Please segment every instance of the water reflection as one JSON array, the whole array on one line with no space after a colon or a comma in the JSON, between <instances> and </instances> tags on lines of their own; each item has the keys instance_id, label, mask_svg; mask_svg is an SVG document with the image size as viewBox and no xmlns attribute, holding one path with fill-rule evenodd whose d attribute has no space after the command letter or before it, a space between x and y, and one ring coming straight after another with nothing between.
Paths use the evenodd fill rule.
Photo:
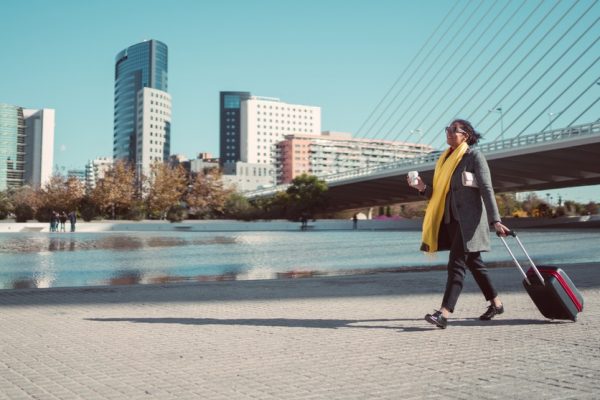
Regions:
<instances>
[{"instance_id":1,"label":"water reflection","mask_svg":"<svg viewBox=\"0 0 600 400\"><path fill-rule=\"evenodd\" d=\"M124 271L116 271L115 276L110 277L107 282L110 285L131 285L140 283L142 275L140 271L136 270L126 270Z\"/></svg>"},{"instance_id":2,"label":"water reflection","mask_svg":"<svg viewBox=\"0 0 600 400\"><path fill-rule=\"evenodd\" d=\"M13 281L11 287L14 289L24 289L37 288L36 282L32 279L27 277L19 277Z\"/></svg>"},{"instance_id":3,"label":"water reflection","mask_svg":"<svg viewBox=\"0 0 600 400\"><path fill-rule=\"evenodd\" d=\"M133 236L108 236L95 241L91 247L95 249L127 250L136 250L140 249L144 247L144 241L137 237Z\"/></svg>"},{"instance_id":4,"label":"water reflection","mask_svg":"<svg viewBox=\"0 0 600 400\"><path fill-rule=\"evenodd\" d=\"M69 238L61 238L52 236L48 240L48 251L52 252L53 251L75 251L75 240L73 237Z\"/></svg>"},{"instance_id":5,"label":"water reflection","mask_svg":"<svg viewBox=\"0 0 600 400\"><path fill-rule=\"evenodd\" d=\"M228 233L192 232L78 233L68 234L22 233L0 234L0 288L30 288L107 285L162 284L181 282L247 280L266 279L298 279L327 275L406 271L411 269L444 268L443 256L435 260L427 260L418 250L421 238L419 232L373 232L337 231L333 232L236 232ZM597 245L600 231L546 231L540 232L527 232L527 248L533 259L540 264L550 264L596 262L600 257L600 249ZM491 253L486 254L486 262L490 264L511 261L501 243L495 243Z\"/></svg>"},{"instance_id":6,"label":"water reflection","mask_svg":"<svg viewBox=\"0 0 600 400\"><path fill-rule=\"evenodd\" d=\"M172 275L167 274L159 275L154 275L150 273L145 274L141 271L119 271L116 275L108 279L104 284L111 285L128 285L141 283L144 284L160 284L177 283L193 281L205 282L216 281L231 281L238 280L238 273L234 272L226 272L222 274L210 275L198 275L194 276Z\"/></svg>"},{"instance_id":7,"label":"water reflection","mask_svg":"<svg viewBox=\"0 0 600 400\"><path fill-rule=\"evenodd\" d=\"M118 234L110 234L101 236L95 235L79 235L72 234L61 236L43 234L34 236L31 235L25 238L7 238L0 241L0 253L38 253L48 251L103 250L134 251L146 248L177 247L184 246L212 245L217 244L222 245L235 244L239 241L237 237L216 236L211 238L205 238L157 236L138 236Z\"/></svg>"},{"instance_id":8,"label":"water reflection","mask_svg":"<svg viewBox=\"0 0 600 400\"><path fill-rule=\"evenodd\" d=\"M325 273L319 271L305 270L292 270L290 271L280 272L276 273L276 277L280 279L292 279L305 278L325 275Z\"/></svg>"}]
</instances>

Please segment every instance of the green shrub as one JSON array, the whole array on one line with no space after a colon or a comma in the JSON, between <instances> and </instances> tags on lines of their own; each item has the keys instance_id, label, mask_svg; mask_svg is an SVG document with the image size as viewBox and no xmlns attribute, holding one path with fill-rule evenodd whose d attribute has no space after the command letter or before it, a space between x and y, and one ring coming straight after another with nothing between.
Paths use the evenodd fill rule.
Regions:
<instances>
[{"instance_id":1,"label":"green shrub","mask_svg":"<svg viewBox=\"0 0 600 400\"><path fill-rule=\"evenodd\" d=\"M27 204L18 204L15 208L14 212L15 214L16 222L26 222L34 218L34 211L32 207Z\"/></svg>"},{"instance_id":2,"label":"green shrub","mask_svg":"<svg viewBox=\"0 0 600 400\"><path fill-rule=\"evenodd\" d=\"M45 206L42 206L36 211L34 216L37 221L42 222L49 222L53 210L49 207Z\"/></svg>"},{"instance_id":3,"label":"green shrub","mask_svg":"<svg viewBox=\"0 0 600 400\"><path fill-rule=\"evenodd\" d=\"M136 221L140 221L146 218L146 210L143 204L139 203L141 204L133 204L126 214L126 219Z\"/></svg>"},{"instance_id":4,"label":"green shrub","mask_svg":"<svg viewBox=\"0 0 600 400\"><path fill-rule=\"evenodd\" d=\"M187 218L187 211L184 206L178 205L176 206L171 207L167 213L167 219L171 222L180 222Z\"/></svg>"}]
</instances>

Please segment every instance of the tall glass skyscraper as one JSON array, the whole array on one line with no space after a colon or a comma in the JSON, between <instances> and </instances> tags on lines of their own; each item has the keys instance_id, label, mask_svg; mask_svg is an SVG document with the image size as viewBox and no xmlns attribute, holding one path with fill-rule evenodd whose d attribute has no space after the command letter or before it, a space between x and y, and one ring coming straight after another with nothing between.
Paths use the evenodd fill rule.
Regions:
<instances>
[{"instance_id":1,"label":"tall glass skyscraper","mask_svg":"<svg viewBox=\"0 0 600 400\"><path fill-rule=\"evenodd\" d=\"M23 113L23 108L8 104L0 103L0 190L4 191L9 188L22 186L24 179L25 153L25 125Z\"/></svg>"},{"instance_id":2,"label":"tall glass skyscraper","mask_svg":"<svg viewBox=\"0 0 600 400\"><path fill-rule=\"evenodd\" d=\"M135 165L138 161L136 160L138 136L142 134L138 130L138 114L143 111L139 109L138 94L143 88L152 88L168 93L168 47L163 43L156 40L149 40L128 47L117 54L115 62L114 128L113 154L115 160L123 160Z\"/></svg>"}]
</instances>

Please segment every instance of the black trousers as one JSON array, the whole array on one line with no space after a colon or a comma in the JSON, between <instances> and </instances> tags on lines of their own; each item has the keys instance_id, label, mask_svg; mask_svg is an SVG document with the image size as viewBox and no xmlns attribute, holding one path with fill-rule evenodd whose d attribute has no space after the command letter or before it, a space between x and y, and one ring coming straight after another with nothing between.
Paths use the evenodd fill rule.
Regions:
<instances>
[{"instance_id":1,"label":"black trousers","mask_svg":"<svg viewBox=\"0 0 600 400\"><path fill-rule=\"evenodd\" d=\"M470 270L475 280L482 292L486 300L491 300L497 296L497 292L490 279L486 268L481 257L480 252L465 252L463 240L458 221L452 219L451 222L444 227L448 235L451 244L448 264L447 268L448 274L445 292L443 297L442 306L453 312L459 296L462 290L467 267Z\"/></svg>"}]
</instances>

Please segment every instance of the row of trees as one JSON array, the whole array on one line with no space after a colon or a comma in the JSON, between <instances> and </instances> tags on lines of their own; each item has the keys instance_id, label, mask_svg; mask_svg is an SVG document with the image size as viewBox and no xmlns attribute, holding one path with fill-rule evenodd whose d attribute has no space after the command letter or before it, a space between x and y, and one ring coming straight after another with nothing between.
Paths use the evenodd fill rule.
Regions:
<instances>
[{"instance_id":1,"label":"row of trees","mask_svg":"<svg viewBox=\"0 0 600 400\"><path fill-rule=\"evenodd\" d=\"M541 198L534 193L529 193L523 201L517 201L514 194L500 194L496 196L500 213L504 216L523 217L554 217L569 216L599 214L598 204L592 201L584 204L569 200L563 202L561 198L556 205Z\"/></svg>"},{"instance_id":2,"label":"row of trees","mask_svg":"<svg viewBox=\"0 0 600 400\"><path fill-rule=\"evenodd\" d=\"M503 193L495 195L501 216L506 217L531 217L550 218L564 216L572 216L598 214L599 210L599 205L594 202L589 202L584 204L573 201L565 201L559 200L558 204L554 204L544 199L539 197L534 193L530 193L521 201L517 200L514 193ZM412 218L424 216L427 203L426 201L416 202L383 206L379 206L374 208L365 208L345 211L334 214L336 218L352 218L353 215L359 212L376 216Z\"/></svg>"},{"instance_id":3,"label":"row of trees","mask_svg":"<svg viewBox=\"0 0 600 400\"><path fill-rule=\"evenodd\" d=\"M26 186L0 193L0 219L13 213L18 222L36 218L39 221L48 221L52 211L68 211L77 210L82 218L87 221L97 218L126 219L161 219L206 218L216 216L223 213L227 199L231 195L232 190L224 188L219 170L214 169L202 174L195 174L190 177L181 166L172 167L158 162L152 167L151 178L137 178L134 170L125 163L117 162L97 184L95 188L86 191L82 182L73 177L65 178L59 175L54 175L43 188L37 190Z\"/></svg>"},{"instance_id":4,"label":"row of trees","mask_svg":"<svg viewBox=\"0 0 600 400\"><path fill-rule=\"evenodd\" d=\"M123 163L117 162L105 175L92 190L87 191L78 179L54 175L46 186L37 190L27 187L0 192L0 220L14 213L18 222L33 219L48 221L52 211L78 211L79 216L88 221L94 219L167 219L174 221L186 219L226 218L248 220L284 218L294 220L302 218L351 218L354 213L367 210L351 210L335 213L327 213L327 184L316 177L304 174L294 179L286 191L279 192L273 197L250 201L233 189L224 187L219 169L209 170L203 173L189 175L181 166L171 166L161 163L153 165L150 178L137 179L133 169ZM553 205L531 193L524 201L517 201L514 194L500 194L496 195L500 213L504 216L523 217L527 216L540 217L598 214L598 205L593 202L586 204L559 200L559 205ZM379 215L410 217L423 217L425 208L425 202L379 206Z\"/></svg>"},{"instance_id":5,"label":"row of trees","mask_svg":"<svg viewBox=\"0 0 600 400\"><path fill-rule=\"evenodd\" d=\"M315 177L304 175L296 178L288 190L277 194L274 198L251 202L231 188L225 188L218 168L195 174L188 174L183 167L157 163L152 166L151 178L137 178L134 170L125 163L117 162L97 184L95 188L86 191L82 182L73 177L67 178L55 174L43 188L36 190L27 186L0 193L0 220L12 215L20 222L35 219L41 222L48 222L52 211L78 211L79 216L88 221L95 219L166 219L177 221L185 219L230 218L250 220L264 218L286 218L295 219L304 214L312 214L326 206L325 200L326 184Z\"/></svg>"}]
</instances>

